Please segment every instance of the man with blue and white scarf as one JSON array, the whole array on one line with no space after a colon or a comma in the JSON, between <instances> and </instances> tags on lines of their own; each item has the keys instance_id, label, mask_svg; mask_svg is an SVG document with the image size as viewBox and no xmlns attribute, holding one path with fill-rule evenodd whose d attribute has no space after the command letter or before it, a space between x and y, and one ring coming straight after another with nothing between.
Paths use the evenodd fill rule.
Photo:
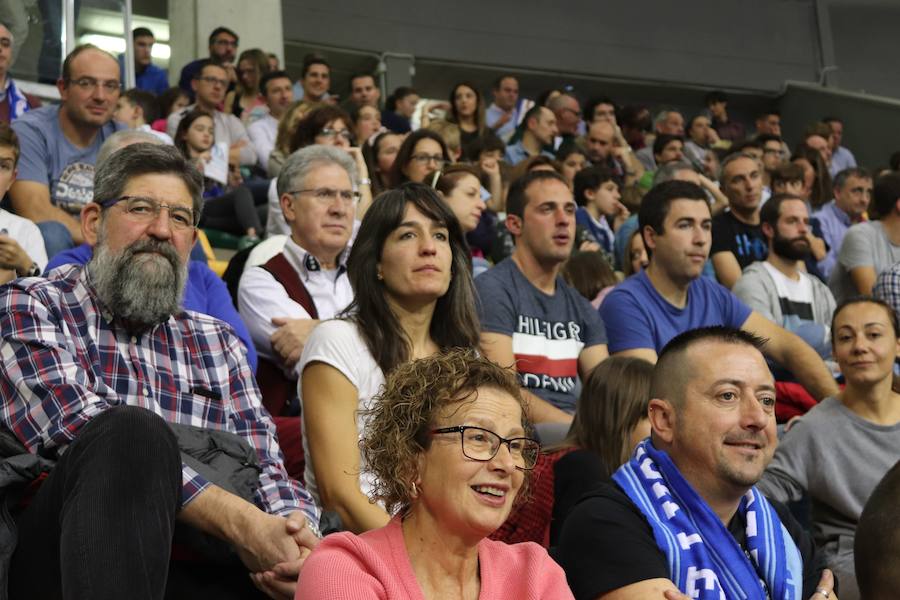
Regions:
<instances>
[{"instance_id":1,"label":"man with blue and white scarf","mask_svg":"<svg viewBox=\"0 0 900 600\"><path fill-rule=\"evenodd\" d=\"M4 24L0 23L0 122L10 122L31 109L41 106L40 100L24 93L17 88L12 78L8 75L13 63L13 53L14 41L12 33Z\"/></svg>"},{"instance_id":2,"label":"man with blue and white scarf","mask_svg":"<svg viewBox=\"0 0 900 600\"><path fill-rule=\"evenodd\" d=\"M582 499L569 515L563 527L557 554L576 598L679 600L835 600L835 583L811 539L783 505L768 501L755 487L777 446L774 381L761 351L765 341L739 329L710 327L686 332L671 340L660 354L653 376L648 414L652 435L637 446L630 461L619 468L611 481Z\"/></svg>"}]
</instances>

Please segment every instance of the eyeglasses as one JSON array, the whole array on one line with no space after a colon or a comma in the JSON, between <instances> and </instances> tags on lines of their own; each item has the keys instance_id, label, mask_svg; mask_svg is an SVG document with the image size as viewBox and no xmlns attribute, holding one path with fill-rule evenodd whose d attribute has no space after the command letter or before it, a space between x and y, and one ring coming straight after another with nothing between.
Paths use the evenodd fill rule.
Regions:
<instances>
[{"instance_id":1,"label":"eyeglasses","mask_svg":"<svg viewBox=\"0 0 900 600\"><path fill-rule=\"evenodd\" d=\"M530 438L521 437L506 439L489 430L473 426L456 426L431 430L432 434L460 433L462 450L464 456L472 460L485 462L495 458L502 444L506 444L516 468L522 470L530 470L535 467L541 448L540 443Z\"/></svg>"},{"instance_id":2,"label":"eyeglasses","mask_svg":"<svg viewBox=\"0 0 900 600\"><path fill-rule=\"evenodd\" d=\"M223 87L227 87L229 83L227 80L221 79L215 77L209 76L203 76L196 78L200 81L207 83L211 85L218 85Z\"/></svg>"},{"instance_id":3,"label":"eyeglasses","mask_svg":"<svg viewBox=\"0 0 900 600\"><path fill-rule=\"evenodd\" d=\"M338 197L345 203L350 203L359 199L360 195L359 191L349 190L340 190L329 188L316 188L314 189L308 189L289 191L287 193L293 195L307 193L312 194L316 200L324 204L332 204Z\"/></svg>"},{"instance_id":4,"label":"eyeglasses","mask_svg":"<svg viewBox=\"0 0 900 600\"><path fill-rule=\"evenodd\" d=\"M348 130L339 130L331 128L324 128L319 132L318 136L324 137L330 139L339 136L349 142L353 140L352 133Z\"/></svg>"},{"instance_id":5,"label":"eyeglasses","mask_svg":"<svg viewBox=\"0 0 900 600\"><path fill-rule=\"evenodd\" d=\"M214 45L223 46L234 47L238 47L238 42L233 40L223 39L216 39L213 43Z\"/></svg>"},{"instance_id":6,"label":"eyeglasses","mask_svg":"<svg viewBox=\"0 0 900 600\"><path fill-rule=\"evenodd\" d=\"M153 198L134 196L123 196L119 198L98 202L103 209L122 203L128 218L139 223L148 224L158 219L162 209L167 209L170 227L178 231L185 231L196 226L200 215L186 207L161 203Z\"/></svg>"},{"instance_id":7,"label":"eyeglasses","mask_svg":"<svg viewBox=\"0 0 900 600\"><path fill-rule=\"evenodd\" d=\"M69 83L85 91L93 92L100 85L107 94L114 94L119 92L121 88L121 83L117 80L113 80L99 81L91 77L83 77L73 80L69 80Z\"/></svg>"},{"instance_id":8,"label":"eyeglasses","mask_svg":"<svg viewBox=\"0 0 900 600\"><path fill-rule=\"evenodd\" d=\"M582 118L582 112L581 110L577 110L569 107L563 107L562 110L570 112L575 116L578 118Z\"/></svg>"},{"instance_id":9,"label":"eyeglasses","mask_svg":"<svg viewBox=\"0 0 900 600\"><path fill-rule=\"evenodd\" d=\"M444 160L443 156L439 155L415 154L410 157L411 160L422 164L426 164L432 162L436 164L439 168L444 166L448 161Z\"/></svg>"}]
</instances>

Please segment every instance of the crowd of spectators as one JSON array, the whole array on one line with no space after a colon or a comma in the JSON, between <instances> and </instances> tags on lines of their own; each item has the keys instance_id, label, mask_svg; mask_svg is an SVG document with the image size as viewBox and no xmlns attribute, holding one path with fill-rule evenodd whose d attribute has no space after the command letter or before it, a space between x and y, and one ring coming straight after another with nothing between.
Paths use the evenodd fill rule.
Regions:
<instances>
[{"instance_id":1,"label":"crowd of spectators","mask_svg":"<svg viewBox=\"0 0 900 600\"><path fill-rule=\"evenodd\" d=\"M0 583L13 597L270 598L450 597L619 599L892 597L897 570L872 566L900 553L895 496L900 443L900 326L900 165L861 167L844 143L841 117L811 115L798 140L783 139L779 112L768 108L747 124L733 116L726 93L713 91L689 114L667 106L623 105L608 97L579 98L569 86L524 99L514 74L502 74L487 91L466 80L449 85L446 100L424 101L412 87L399 87L384 98L372 73L353 73L345 101L332 93L332 67L322 55L307 55L296 82L263 48L242 50L238 33L220 26L209 35L209 54L182 67L176 88L151 59L152 31L133 30L136 88L122 90L123 60L89 44L76 47L60 66L58 104L42 106L10 79L12 33L0 24L0 222L0 500ZM211 269L205 238L232 235L234 252L224 272Z\"/></svg>"}]
</instances>

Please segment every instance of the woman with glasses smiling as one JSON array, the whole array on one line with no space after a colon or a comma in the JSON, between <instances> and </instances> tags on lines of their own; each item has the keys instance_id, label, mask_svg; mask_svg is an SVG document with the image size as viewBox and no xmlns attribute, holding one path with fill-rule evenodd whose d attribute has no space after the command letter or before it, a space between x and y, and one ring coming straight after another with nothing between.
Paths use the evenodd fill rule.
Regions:
<instances>
[{"instance_id":1,"label":"woman with glasses smiling","mask_svg":"<svg viewBox=\"0 0 900 600\"><path fill-rule=\"evenodd\" d=\"M451 162L447 146L443 138L435 132L427 129L419 129L406 137L398 152L390 171L390 179L392 187L397 187L403 183L409 181L417 183L425 182L429 174L442 170L444 166Z\"/></svg>"},{"instance_id":2,"label":"woman with glasses smiling","mask_svg":"<svg viewBox=\"0 0 900 600\"><path fill-rule=\"evenodd\" d=\"M383 390L368 415L369 422L361 443L368 471L374 478L373 494L393 516L386 526L363 534L339 533L325 538L305 561L294 598L489 598L493 600L572 599L564 573L541 547L533 543L509 545L485 539L504 522L525 487L541 446L529 436L522 396L515 375L468 350L458 350L398 366L388 377Z\"/></svg>"},{"instance_id":3,"label":"woman with glasses smiling","mask_svg":"<svg viewBox=\"0 0 900 600\"><path fill-rule=\"evenodd\" d=\"M347 530L360 532L386 525L390 517L384 506L371 502L372 480L368 475L360 475L361 459L357 442L367 428L362 411L369 409L387 374L410 360L435 355L455 347L475 348L480 337L468 253L459 223L445 203L428 186L410 183L380 195L362 222L349 256L346 269L355 298L341 319L326 321L315 328L305 344L298 366L304 450L306 458L305 483L321 508L337 512Z\"/></svg>"}]
</instances>

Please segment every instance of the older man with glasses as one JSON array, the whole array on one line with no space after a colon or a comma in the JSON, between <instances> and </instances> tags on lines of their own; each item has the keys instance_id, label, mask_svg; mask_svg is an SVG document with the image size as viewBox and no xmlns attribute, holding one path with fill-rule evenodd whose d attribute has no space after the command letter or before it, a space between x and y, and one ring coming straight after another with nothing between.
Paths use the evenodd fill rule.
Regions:
<instances>
[{"instance_id":1,"label":"older man with glasses","mask_svg":"<svg viewBox=\"0 0 900 600\"><path fill-rule=\"evenodd\" d=\"M229 83L228 72L225 67L211 61L206 61L197 72L191 84L196 96L196 102L170 115L167 120L167 133L174 138L180 122L183 117L196 107L200 108L212 114L215 128L214 136L217 144L223 142L229 145L229 163L241 166L253 166L257 161L257 154L242 121L233 115L222 112L219 108L224 100Z\"/></svg>"},{"instance_id":2,"label":"older man with glasses","mask_svg":"<svg viewBox=\"0 0 900 600\"><path fill-rule=\"evenodd\" d=\"M302 560L314 543L318 514L307 491L287 475L271 418L263 407L240 341L226 323L180 308L190 250L196 239L203 177L174 147L133 143L99 166L93 198L81 212L81 226L95 253L88 265L57 268L48 279L21 278L0 292L0 390L5 400L0 419L24 460L32 462L32 477L49 470L26 507L12 512L19 535L9 572L11 597L70 598L169 597L244 598L253 593L251 581L274 598L292 594ZM208 562L170 562L173 546L197 559L220 560L233 566L217 568Z\"/></svg>"},{"instance_id":3,"label":"older man with glasses","mask_svg":"<svg viewBox=\"0 0 900 600\"><path fill-rule=\"evenodd\" d=\"M312 144L289 156L276 182L281 210L290 229L290 235L282 251L263 265L246 269L240 280L238 298L239 311L250 332L260 357L258 377L265 401L276 416L296 401L298 374L295 369L308 336L319 320L333 318L349 305L354 296L345 270L357 206L358 173L354 159L339 147Z\"/></svg>"}]
</instances>

